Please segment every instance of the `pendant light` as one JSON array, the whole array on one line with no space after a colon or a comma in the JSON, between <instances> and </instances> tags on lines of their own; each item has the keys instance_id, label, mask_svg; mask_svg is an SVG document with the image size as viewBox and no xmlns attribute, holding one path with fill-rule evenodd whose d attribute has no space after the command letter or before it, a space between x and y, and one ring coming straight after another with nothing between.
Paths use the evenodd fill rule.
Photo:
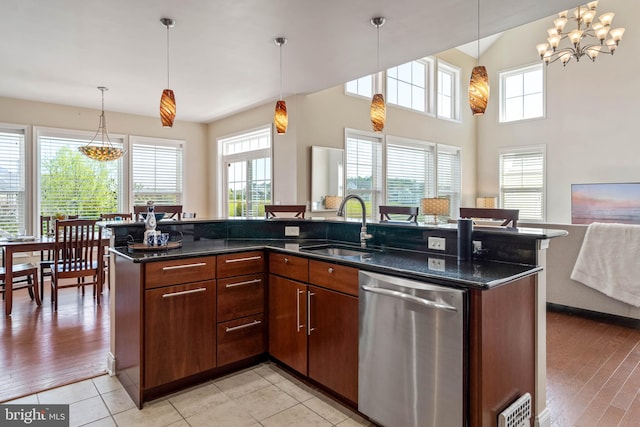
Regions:
<instances>
[{"instance_id":1,"label":"pendant light","mask_svg":"<svg viewBox=\"0 0 640 427\"><path fill-rule=\"evenodd\" d=\"M489 81L486 69L484 66L476 65L472 71L468 89L469 105L474 116L484 115L488 103L490 90L489 85ZM478 46L477 51L478 55L477 60L477 64L479 64L480 50L480 0L478 0L478 11L477 15L478 25L477 24L478 34L477 42Z\"/></svg>"},{"instance_id":2,"label":"pendant light","mask_svg":"<svg viewBox=\"0 0 640 427\"><path fill-rule=\"evenodd\" d=\"M118 159L124 155L124 151L120 148L114 147L109 138L106 126L106 120L104 112L104 93L109 88L101 86L97 88L102 92L102 108L97 132L87 145L78 147L79 151L86 156L94 160L101 161L112 161ZM98 135L100 135L101 145L91 145L95 142Z\"/></svg>"},{"instance_id":3,"label":"pendant light","mask_svg":"<svg viewBox=\"0 0 640 427\"><path fill-rule=\"evenodd\" d=\"M283 37L279 37L274 39L275 44L279 46L280 52L280 68L279 72L280 76L280 95L275 107L274 118L274 122L276 129L277 134L281 135L286 134L288 123L288 117L286 105L286 101L283 100L282 93L282 46L287 43L287 39Z\"/></svg>"},{"instance_id":4,"label":"pendant light","mask_svg":"<svg viewBox=\"0 0 640 427\"><path fill-rule=\"evenodd\" d=\"M376 75L375 82L374 94L372 98L370 110L370 117L374 132L380 132L383 130L386 118L386 107L379 80L378 75ZM379 29L385 22L385 17L375 17L370 20L371 24L377 28L377 60L376 73L379 73L380 69L379 58Z\"/></svg>"},{"instance_id":5,"label":"pendant light","mask_svg":"<svg viewBox=\"0 0 640 427\"><path fill-rule=\"evenodd\" d=\"M175 23L173 19L167 18L163 18L159 21L167 28L167 88L163 90L160 102L160 116L163 127L172 127L176 112L176 104L173 90L169 89L169 29L174 27Z\"/></svg>"}]
</instances>

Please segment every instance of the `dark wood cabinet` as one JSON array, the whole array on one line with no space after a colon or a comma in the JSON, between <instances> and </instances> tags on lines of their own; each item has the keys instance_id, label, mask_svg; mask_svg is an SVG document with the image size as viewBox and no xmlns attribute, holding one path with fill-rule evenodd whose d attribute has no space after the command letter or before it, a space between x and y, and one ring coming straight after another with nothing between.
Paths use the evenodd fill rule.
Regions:
<instances>
[{"instance_id":1,"label":"dark wood cabinet","mask_svg":"<svg viewBox=\"0 0 640 427\"><path fill-rule=\"evenodd\" d=\"M216 364L214 347L216 342L214 324L215 296L215 280L145 290L144 319L145 326L144 345L145 353L144 376L144 387L148 388L157 386L214 368Z\"/></svg>"},{"instance_id":2,"label":"dark wood cabinet","mask_svg":"<svg viewBox=\"0 0 640 427\"><path fill-rule=\"evenodd\" d=\"M304 375L353 402L357 402L358 368L358 269L337 264L278 254L270 259L269 296L269 351L272 356ZM310 284L301 282L306 277Z\"/></svg>"},{"instance_id":3,"label":"dark wood cabinet","mask_svg":"<svg viewBox=\"0 0 640 427\"><path fill-rule=\"evenodd\" d=\"M358 298L315 286L309 285L308 290L309 307L308 366L308 376L337 393L347 398L353 402L357 402L358 390Z\"/></svg>"},{"instance_id":4,"label":"dark wood cabinet","mask_svg":"<svg viewBox=\"0 0 640 427\"><path fill-rule=\"evenodd\" d=\"M307 376L307 284L298 282L272 274L269 277L269 353L274 357L302 374Z\"/></svg>"},{"instance_id":5,"label":"dark wood cabinet","mask_svg":"<svg viewBox=\"0 0 640 427\"><path fill-rule=\"evenodd\" d=\"M222 366L264 353L266 349L266 338L264 318L265 307L264 256L264 251L250 251L217 256L217 345L216 349L218 366Z\"/></svg>"}]
</instances>

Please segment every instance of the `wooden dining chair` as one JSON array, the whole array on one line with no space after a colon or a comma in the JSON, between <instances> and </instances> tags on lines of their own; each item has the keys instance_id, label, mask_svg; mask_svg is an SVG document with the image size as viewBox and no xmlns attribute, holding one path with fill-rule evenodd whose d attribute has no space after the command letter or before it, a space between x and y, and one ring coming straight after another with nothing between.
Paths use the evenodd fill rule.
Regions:
<instances>
[{"instance_id":1,"label":"wooden dining chair","mask_svg":"<svg viewBox=\"0 0 640 427\"><path fill-rule=\"evenodd\" d=\"M179 219L182 215L183 209L183 205L163 205L155 204L154 209L155 213L165 213L164 219L177 218ZM134 205L134 214L137 218L141 212L146 214L148 210L148 205Z\"/></svg>"},{"instance_id":2,"label":"wooden dining chair","mask_svg":"<svg viewBox=\"0 0 640 427\"><path fill-rule=\"evenodd\" d=\"M97 303L100 304L104 270L104 249L102 241L102 227L97 225L96 220L76 219L74 220L60 220L56 222L56 229L54 247L54 262L51 267L52 276L51 285L51 294L54 305L54 310L57 311L58 305L58 290L67 287L75 287L93 285L93 293ZM68 279L74 279L72 283L62 283Z\"/></svg>"},{"instance_id":3,"label":"wooden dining chair","mask_svg":"<svg viewBox=\"0 0 640 427\"><path fill-rule=\"evenodd\" d=\"M35 300L37 305L41 306L41 300L40 293L38 289L38 267L31 263L23 263L21 264L14 264L12 267L12 292L21 289L28 289L31 300ZM4 251L3 249L2 265L0 268L0 292L4 300L6 289L6 270L4 264Z\"/></svg>"},{"instance_id":4,"label":"wooden dining chair","mask_svg":"<svg viewBox=\"0 0 640 427\"><path fill-rule=\"evenodd\" d=\"M381 205L379 208L380 217L380 221L389 221L393 219L389 215L407 215L406 221L418 223L419 206L403 206Z\"/></svg>"},{"instance_id":5,"label":"wooden dining chair","mask_svg":"<svg viewBox=\"0 0 640 427\"><path fill-rule=\"evenodd\" d=\"M131 220L134 216L130 213L102 213L104 214L100 214L100 220L115 220L119 218L119 219L124 220Z\"/></svg>"},{"instance_id":6,"label":"wooden dining chair","mask_svg":"<svg viewBox=\"0 0 640 427\"><path fill-rule=\"evenodd\" d=\"M515 209L504 209L482 208L464 208L460 207L460 217L463 218L486 219L491 220L502 220L501 226L511 227L516 228L519 217L519 210Z\"/></svg>"},{"instance_id":7,"label":"wooden dining chair","mask_svg":"<svg viewBox=\"0 0 640 427\"><path fill-rule=\"evenodd\" d=\"M293 213L295 218L304 219L305 217L306 205L265 205L265 218L267 219L276 217L276 213Z\"/></svg>"}]
</instances>

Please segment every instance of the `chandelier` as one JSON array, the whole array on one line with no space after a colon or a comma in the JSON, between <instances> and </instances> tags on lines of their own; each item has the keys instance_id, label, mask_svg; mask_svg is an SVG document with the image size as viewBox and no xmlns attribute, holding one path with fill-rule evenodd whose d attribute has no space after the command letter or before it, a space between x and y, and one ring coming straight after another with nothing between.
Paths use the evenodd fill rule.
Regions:
<instances>
[{"instance_id":1,"label":"chandelier","mask_svg":"<svg viewBox=\"0 0 640 427\"><path fill-rule=\"evenodd\" d=\"M620 28L611 29L611 24L615 14L611 12L601 14L598 18L599 22L595 22L598 1L593 1L584 6L579 6L574 9L571 17L568 11L560 12L554 22L554 27L547 30L548 35L547 42L536 45L539 56L547 65L560 59L564 66L573 58L578 62L583 55L594 61L600 53L613 55L626 29ZM570 31L564 29L570 20L575 22L576 28ZM568 46L560 48L560 42L568 39Z\"/></svg>"},{"instance_id":2,"label":"chandelier","mask_svg":"<svg viewBox=\"0 0 640 427\"><path fill-rule=\"evenodd\" d=\"M375 17L370 20L371 24L377 28L377 60L376 71L378 74L376 77L374 94L372 98L370 109L370 118L374 132L381 132L384 127L386 119L386 106L384 96L381 92L380 73L379 56L380 46L379 42L380 38L379 36L380 28L386 21L384 17Z\"/></svg>"},{"instance_id":3,"label":"chandelier","mask_svg":"<svg viewBox=\"0 0 640 427\"><path fill-rule=\"evenodd\" d=\"M118 159L124 155L124 151L120 148L113 146L109 138L106 126L106 120L104 112L104 92L109 89L101 86L97 88L102 92L102 107L98 129L95 135L87 145L78 147L79 151L86 156L94 160L101 161L112 161ZM98 136L99 134L101 137L101 145L92 145Z\"/></svg>"},{"instance_id":4,"label":"chandelier","mask_svg":"<svg viewBox=\"0 0 640 427\"><path fill-rule=\"evenodd\" d=\"M161 18L162 25L166 27L167 31L167 88L163 90L160 102L160 114L161 122L163 127L172 127L176 114L176 103L173 90L169 89L169 29L174 27L175 21L170 18Z\"/></svg>"}]
</instances>

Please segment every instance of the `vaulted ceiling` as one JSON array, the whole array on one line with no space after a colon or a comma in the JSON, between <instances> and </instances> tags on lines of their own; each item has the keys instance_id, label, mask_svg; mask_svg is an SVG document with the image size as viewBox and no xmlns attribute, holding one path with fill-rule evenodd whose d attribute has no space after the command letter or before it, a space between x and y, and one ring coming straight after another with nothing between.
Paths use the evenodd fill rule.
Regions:
<instances>
[{"instance_id":1,"label":"vaulted ceiling","mask_svg":"<svg viewBox=\"0 0 640 427\"><path fill-rule=\"evenodd\" d=\"M478 31L478 3L473 0L110 0L3 0L0 7L3 23L0 27L0 96L100 109L100 94L96 86L106 86L110 89L105 96L105 110L150 116L157 116L160 96L167 83L167 29L159 22L162 17L174 18L176 25L169 31L170 87L175 91L178 108L177 120L208 122L276 99L279 94L279 50L272 39L282 35L289 40L283 48L283 95L312 93L376 71L376 29L369 22L373 16L384 16L387 22L380 30L380 69L387 68L476 40ZM480 35L485 37L575 6L575 0L480 0ZM535 59L535 46L526 46L532 53Z\"/></svg>"}]
</instances>

